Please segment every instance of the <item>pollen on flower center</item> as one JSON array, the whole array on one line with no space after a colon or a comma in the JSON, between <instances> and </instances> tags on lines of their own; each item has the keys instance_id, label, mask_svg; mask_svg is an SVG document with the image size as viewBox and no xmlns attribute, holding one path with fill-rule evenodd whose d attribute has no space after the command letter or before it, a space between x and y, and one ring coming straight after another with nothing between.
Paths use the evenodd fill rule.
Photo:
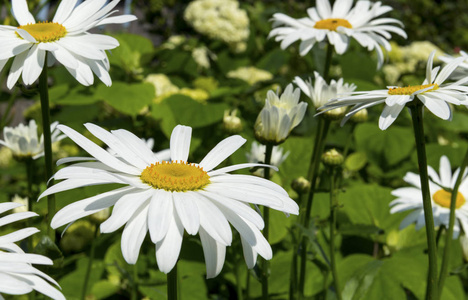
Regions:
<instances>
[{"instance_id":1,"label":"pollen on flower center","mask_svg":"<svg viewBox=\"0 0 468 300\"><path fill-rule=\"evenodd\" d=\"M62 24L45 21L40 23L32 24L22 25L17 28L23 29L29 33L32 36L39 42L51 42L56 41L65 36L67 32L65 27Z\"/></svg>"},{"instance_id":2,"label":"pollen on flower center","mask_svg":"<svg viewBox=\"0 0 468 300\"><path fill-rule=\"evenodd\" d=\"M344 27L348 28L352 28L352 26L349 22L349 21L345 19L333 18L329 18L331 19L326 19L318 21L315 23L314 28L319 29L327 29L332 31L336 31L337 28L341 26Z\"/></svg>"},{"instance_id":3,"label":"pollen on flower center","mask_svg":"<svg viewBox=\"0 0 468 300\"><path fill-rule=\"evenodd\" d=\"M442 189L434 193L432 197L433 201L439 205L448 208L450 208L451 197L451 193ZM464 205L466 201L463 195L459 192L457 193L456 202L456 207L457 209Z\"/></svg>"},{"instance_id":4,"label":"pollen on flower center","mask_svg":"<svg viewBox=\"0 0 468 300\"><path fill-rule=\"evenodd\" d=\"M140 177L143 182L150 185L154 188L159 189L163 189L167 191L174 191L181 192L198 190L210 183L210 177L202 168L193 164L182 161L176 161L168 162L164 161L160 163L158 162L149 166L142 172Z\"/></svg>"},{"instance_id":5,"label":"pollen on flower center","mask_svg":"<svg viewBox=\"0 0 468 300\"><path fill-rule=\"evenodd\" d=\"M391 88L388 90L388 94L391 95L412 95L413 93L426 88L432 87L432 89L429 89L423 93L436 90L439 88L438 84L428 84L426 85L419 85L404 87L399 87Z\"/></svg>"}]
</instances>

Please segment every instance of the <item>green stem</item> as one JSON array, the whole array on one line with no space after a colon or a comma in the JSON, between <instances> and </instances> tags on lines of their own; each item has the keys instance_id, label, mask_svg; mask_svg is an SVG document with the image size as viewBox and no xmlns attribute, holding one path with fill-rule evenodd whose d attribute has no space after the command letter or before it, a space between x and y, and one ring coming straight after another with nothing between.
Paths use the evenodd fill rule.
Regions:
<instances>
[{"instance_id":1,"label":"green stem","mask_svg":"<svg viewBox=\"0 0 468 300\"><path fill-rule=\"evenodd\" d=\"M243 291L241 282L240 269L242 265L243 264L237 263L234 267L235 274L236 280L236 285L237 299L239 300L243 300Z\"/></svg>"},{"instance_id":2,"label":"green stem","mask_svg":"<svg viewBox=\"0 0 468 300\"><path fill-rule=\"evenodd\" d=\"M438 288L439 294L439 299L441 299L442 292L445 281L448 271L448 264L451 248L453 232L455 221L456 199L458 194L458 190L463 178L463 175L468 164L468 149L461 165L460 170L451 194L450 210L449 225L446 235L445 240L445 246L444 250L442 263L439 278Z\"/></svg>"},{"instance_id":3,"label":"green stem","mask_svg":"<svg viewBox=\"0 0 468 300\"><path fill-rule=\"evenodd\" d=\"M335 241L336 219L336 210L338 206L336 197L335 184L335 170L331 170L330 191L330 234L329 232L330 240L329 242L330 246L330 261L332 273L333 278L335 287L336 295L338 300L341 300L341 290L339 284L338 275L336 266L335 253Z\"/></svg>"},{"instance_id":4,"label":"green stem","mask_svg":"<svg viewBox=\"0 0 468 300\"><path fill-rule=\"evenodd\" d=\"M28 196L27 194L28 202L28 211L33 211L33 196L32 192L33 178L33 167L34 169L33 162L34 162L32 158L28 158L25 162L27 178L27 182ZM32 236L28 238L28 246L29 252L33 253L33 240ZM31 227L33 223L31 219L27 220L28 227Z\"/></svg>"},{"instance_id":5,"label":"green stem","mask_svg":"<svg viewBox=\"0 0 468 300\"><path fill-rule=\"evenodd\" d=\"M167 275L167 290L168 300L176 300L178 299L177 274L177 262L176 264L173 268Z\"/></svg>"},{"instance_id":6,"label":"green stem","mask_svg":"<svg viewBox=\"0 0 468 300\"><path fill-rule=\"evenodd\" d=\"M97 236L99 231L99 227L96 225L94 232L94 237L91 243L90 254L89 253L88 263L84 280L84 282L81 295L81 299L85 300L88 287L88 284L91 271L95 253L95 240Z\"/></svg>"},{"instance_id":7,"label":"green stem","mask_svg":"<svg viewBox=\"0 0 468 300\"><path fill-rule=\"evenodd\" d=\"M132 288L131 300L137 300L138 298L138 287L139 285L138 270L136 262L133 266L133 269ZM167 299L172 299L170 298L169 298Z\"/></svg>"},{"instance_id":8,"label":"green stem","mask_svg":"<svg viewBox=\"0 0 468 300\"><path fill-rule=\"evenodd\" d=\"M298 273L297 275L298 267L298 263L299 243L301 235L300 232L300 228L296 227L292 229L294 230L292 231L298 234L293 236L294 240L293 239L294 244L292 256L291 270L290 277L289 298L290 300L297 299L298 297ZM301 204L302 202L303 194L299 192L297 200L297 203Z\"/></svg>"},{"instance_id":9,"label":"green stem","mask_svg":"<svg viewBox=\"0 0 468 300\"><path fill-rule=\"evenodd\" d=\"M269 261L263 258L262 269L262 276L261 280L262 288L262 300L268 300L269 296L269 280L268 282L269 274ZM269 208L264 206L263 211L263 216L265 225L264 227L263 234L267 241L269 241ZM271 163L271 160L273 148L273 144L266 144L265 159L264 163L268 165ZM264 169L264 178L269 181L270 178L270 168L266 167Z\"/></svg>"},{"instance_id":10,"label":"green stem","mask_svg":"<svg viewBox=\"0 0 468 300\"><path fill-rule=\"evenodd\" d=\"M39 89L41 105L42 118L42 122L44 141L45 166L46 176L46 182L53 177L52 147L50 125L49 97L48 92L48 81L47 68L45 65L39 79ZM55 195L53 194L48 196L47 195L48 207L48 211L47 216L45 219L47 223L47 227L48 229L47 233L50 238L55 242L55 231L49 226L51 219L55 213ZM53 180L50 180L47 186L49 187L53 184ZM45 60L47 62L47 54Z\"/></svg>"},{"instance_id":11,"label":"green stem","mask_svg":"<svg viewBox=\"0 0 468 300\"><path fill-rule=\"evenodd\" d=\"M328 82L329 78L329 75L331 64L333 52L333 45L330 45L332 44L328 42L327 45L327 51L326 55L325 64L324 70L323 77L326 82Z\"/></svg>"},{"instance_id":12,"label":"green stem","mask_svg":"<svg viewBox=\"0 0 468 300\"><path fill-rule=\"evenodd\" d=\"M429 181L425 145L425 139L423 123L423 111L424 105L420 102L415 100L410 106L416 145L420 176L423 205L425 220L428 249L429 268L428 273L428 279L426 291L426 300L434 300L438 298L437 263L437 252L435 238L434 222L432 212L431 197L429 187Z\"/></svg>"},{"instance_id":13,"label":"green stem","mask_svg":"<svg viewBox=\"0 0 468 300\"><path fill-rule=\"evenodd\" d=\"M321 155L325 146L325 142L329 127L331 121L320 116L319 120L315 142L310 164L308 174L308 179L311 185L306 204L306 210L303 216L303 220L302 225L305 229L309 227L311 210L314 196L316 183L318 176L318 172L320 163ZM299 276L299 293L302 297L304 296L305 276L306 271L307 249L307 237L303 237L301 245L300 271Z\"/></svg>"}]
</instances>

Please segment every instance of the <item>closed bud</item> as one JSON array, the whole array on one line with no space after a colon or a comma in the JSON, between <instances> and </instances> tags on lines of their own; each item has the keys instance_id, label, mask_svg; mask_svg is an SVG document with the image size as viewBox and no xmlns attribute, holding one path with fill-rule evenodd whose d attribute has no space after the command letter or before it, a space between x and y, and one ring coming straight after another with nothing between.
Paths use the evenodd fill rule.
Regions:
<instances>
[{"instance_id":1,"label":"closed bud","mask_svg":"<svg viewBox=\"0 0 468 300\"><path fill-rule=\"evenodd\" d=\"M236 108L234 111L229 112L227 109L224 113L223 122L223 127L226 132L230 134L235 134L241 132L243 128L242 123L240 118L236 116L237 112Z\"/></svg>"},{"instance_id":2,"label":"closed bud","mask_svg":"<svg viewBox=\"0 0 468 300\"><path fill-rule=\"evenodd\" d=\"M366 122L368 118L368 114L367 109L364 109L360 110L350 118L350 121L357 123L361 123Z\"/></svg>"},{"instance_id":3,"label":"closed bud","mask_svg":"<svg viewBox=\"0 0 468 300\"><path fill-rule=\"evenodd\" d=\"M331 121L339 120L343 118L345 114L346 110L346 107L341 107L327 111L324 114L323 112L323 117Z\"/></svg>"},{"instance_id":4,"label":"closed bud","mask_svg":"<svg viewBox=\"0 0 468 300\"><path fill-rule=\"evenodd\" d=\"M333 148L333 149L326 151L322 156L322 162L327 166L332 166L332 167L341 165L344 161L344 159L343 155Z\"/></svg>"},{"instance_id":5,"label":"closed bud","mask_svg":"<svg viewBox=\"0 0 468 300\"><path fill-rule=\"evenodd\" d=\"M292 189L298 193L298 194L302 194L307 193L310 189L311 185L309 181L303 177L302 176L293 180L293 181L291 184Z\"/></svg>"}]
</instances>

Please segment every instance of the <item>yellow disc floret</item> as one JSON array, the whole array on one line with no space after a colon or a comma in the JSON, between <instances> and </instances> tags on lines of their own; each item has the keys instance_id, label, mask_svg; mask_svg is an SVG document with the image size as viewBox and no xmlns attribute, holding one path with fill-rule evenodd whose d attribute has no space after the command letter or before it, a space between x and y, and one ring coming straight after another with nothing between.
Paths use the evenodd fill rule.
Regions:
<instances>
[{"instance_id":1,"label":"yellow disc floret","mask_svg":"<svg viewBox=\"0 0 468 300\"><path fill-rule=\"evenodd\" d=\"M337 28L341 26L347 28L352 28L352 25L345 19L333 18L329 18L331 19L326 19L318 21L315 23L314 28L319 29L327 29L332 31L336 31Z\"/></svg>"},{"instance_id":2,"label":"yellow disc floret","mask_svg":"<svg viewBox=\"0 0 468 300\"><path fill-rule=\"evenodd\" d=\"M17 27L26 31L35 38L37 42L44 42L44 43L56 41L65 36L67 32L65 27L62 24L45 21L46 22L39 22L41 23L22 25Z\"/></svg>"},{"instance_id":3,"label":"yellow disc floret","mask_svg":"<svg viewBox=\"0 0 468 300\"><path fill-rule=\"evenodd\" d=\"M172 191L181 192L198 190L210 183L209 176L203 169L203 168L193 164L182 161L176 161L168 162L164 161L162 162L158 162L149 166L142 172L140 177L143 182L150 185L154 188L159 189L163 189L167 191Z\"/></svg>"},{"instance_id":4,"label":"yellow disc floret","mask_svg":"<svg viewBox=\"0 0 468 300\"><path fill-rule=\"evenodd\" d=\"M388 92L389 95L412 95L413 93L426 88L432 87L432 89L429 89L424 92L423 93L436 90L439 88L438 84L429 84L425 85L419 85L404 87L398 87L390 88Z\"/></svg>"},{"instance_id":5,"label":"yellow disc floret","mask_svg":"<svg viewBox=\"0 0 468 300\"><path fill-rule=\"evenodd\" d=\"M434 193L432 197L434 202L443 207L450 208L451 197L451 193L445 190L441 189ZM456 201L456 205L455 205L457 209L464 205L466 201L463 195L459 192L457 194Z\"/></svg>"}]
</instances>

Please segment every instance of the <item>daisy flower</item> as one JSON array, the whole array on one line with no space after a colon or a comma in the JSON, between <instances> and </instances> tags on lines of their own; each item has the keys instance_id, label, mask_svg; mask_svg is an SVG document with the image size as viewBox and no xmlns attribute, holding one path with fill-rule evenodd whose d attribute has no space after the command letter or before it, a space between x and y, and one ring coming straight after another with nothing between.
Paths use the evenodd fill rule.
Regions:
<instances>
[{"instance_id":1,"label":"daisy flower","mask_svg":"<svg viewBox=\"0 0 468 300\"><path fill-rule=\"evenodd\" d=\"M256 138L263 143L271 143L277 145L285 141L294 127L296 127L302 120L305 114L307 107L307 103L303 102L299 103L300 93L299 88L293 90L293 85L289 84L280 97L279 92L275 93L271 90L267 92L267 96L264 107L257 118L254 129Z\"/></svg>"},{"instance_id":2,"label":"daisy flower","mask_svg":"<svg viewBox=\"0 0 468 300\"><path fill-rule=\"evenodd\" d=\"M58 171L52 178L62 181L47 189L40 197L63 191L90 185L114 183L121 183L123 187L72 203L59 211L52 219L51 226L56 228L109 207L113 206L112 215L100 225L101 232L105 233L114 232L124 225L121 243L123 257L130 264L136 263L140 248L148 231L151 239L156 247L156 257L159 269L165 273L169 273L176 263L180 252L184 231L191 235L199 234L204 252L208 278L216 276L221 270L225 260L226 246L231 245L232 235L229 223L240 233L247 265L251 268L256 264L257 253L266 259L272 258L272 249L260 231L264 225L263 218L248 204L259 204L288 213L298 214L298 206L281 187L270 181L250 175L229 174L228 172L244 168L267 165L250 163L229 166L213 170L223 161L245 143L245 139L237 135L226 138L210 151L200 163L192 163L188 161L191 132L191 127L178 125L174 128L170 140L170 150L171 162L163 161L152 152L142 140L126 130L116 130L109 132L96 125L88 123L84 126L117 153L119 157L114 156L69 127L60 124L59 129L86 151L97 161L79 162ZM69 162L83 159L67 158Z\"/></svg>"},{"instance_id":3,"label":"daisy flower","mask_svg":"<svg viewBox=\"0 0 468 300\"><path fill-rule=\"evenodd\" d=\"M53 261L42 255L26 253L18 246L15 243L29 237L40 230L33 227L18 230L0 237L0 293L12 295L21 295L29 293L34 290L47 296L54 299L66 299L61 292L51 285L52 284L59 286L56 281L46 274L32 266L32 264L47 265L53 265ZM0 218L0 227L20 220L22 220L38 215L33 212L20 212L7 215ZM0 203L0 215L9 210L22 206L21 204L10 202ZM0 294L0 299L4 298Z\"/></svg>"},{"instance_id":4,"label":"daisy flower","mask_svg":"<svg viewBox=\"0 0 468 300\"><path fill-rule=\"evenodd\" d=\"M456 79L460 79L468 76L468 53L464 51L461 50L459 56L451 56L447 54L442 55L437 57L439 58L438 59L446 63L449 63L459 58L459 57L463 57L464 58L464 62L460 64L458 68L454 71L451 77L452 78Z\"/></svg>"},{"instance_id":5,"label":"daisy flower","mask_svg":"<svg viewBox=\"0 0 468 300\"><path fill-rule=\"evenodd\" d=\"M357 87L353 84L343 83L343 79L341 78L337 81L331 80L329 86L324 79L320 76L318 72L314 72L315 80L314 86L312 85L312 81L309 77L308 81L305 81L299 77L295 77L294 82L311 101L313 104L316 110L325 105L332 100L338 97L338 95L347 94L353 92ZM331 110L326 113L331 116L337 116L341 117L345 113L345 108L336 108L338 109Z\"/></svg>"},{"instance_id":6,"label":"daisy flower","mask_svg":"<svg viewBox=\"0 0 468 300\"><path fill-rule=\"evenodd\" d=\"M429 183L434 221L436 227L443 225L448 229L449 220L451 193L443 188L453 189L460 170L459 168L452 174L450 162L446 156L441 156L440 161L439 175L433 168L428 165L428 173L431 179ZM401 222L400 229L403 229L412 223L416 223L416 230L422 228L425 224L422 196L420 181L420 176L412 172L408 172L403 179L407 182L415 187L403 187L392 191L392 196L399 197L390 203L391 208L390 212L393 213L411 210L412 212ZM460 233L460 223L465 233L468 232L468 206L466 199L468 196L468 178L465 171L464 177L459 187L456 199L456 207L455 214L456 218L454 228L453 238L457 238Z\"/></svg>"},{"instance_id":7,"label":"daisy flower","mask_svg":"<svg viewBox=\"0 0 468 300\"><path fill-rule=\"evenodd\" d=\"M37 125L34 120L30 120L29 125L20 124L16 127L4 127L3 134L4 140L0 140L0 144L10 149L13 153L14 157L18 159L27 158L37 159L44 155L43 135L42 134L39 140L37 130ZM61 134L57 129L58 122L51 123L51 134L52 143L57 142L66 137L65 135Z\"/></svg>"},{"instance_id":8,"label":"daisy flower","mask_svg":"<svg viewBox=\"0 0 468 300\"><path fill-rule=\"evenodd\" d=\"M116 11L111 11L121 0L114 0L106 4L107 0L84 1L76 7L78 0L62 0L52 21L36 23L35 19L29 11L26 0L12 0L12 12L20 27L0 25L0 72L10 58L14 58L7 80L7 86L10 90L22 75L24 84L29 85L34 83L41 73L45 63L46 52L52 53L47 59L54 58L64 65L73 77L82 84L86 86L92 85L94 80L93 73L106 85L111 86L111 79L108 73L109 64L105 50L115 49L119 44L115 38L100 34L92 34L87 31L93 28L107 24L118 24L136 20L134 15L124 15L111 17Z\"/></svg>"},{"instance_id":9,"label":"daisy flower","mask_svg":"<svg viewBox=\"0 0 468 300\"><path fill-rule=\"evenodd\" d=\"M468 87L462 85L468 82L468 77L452 83L442 84L462 62L464 58L458 58L446 65L440 70L440 67L433 68L433 60L435 52L432 52L428 60L426 70L426 77L422 84L418 85L403 87L392 86L382 90L355 92L351 95L346 97L336 99L322 107L323 112L345 106L354 105L352 109L346 114L341 124L343 125L350 117L360 110L366 108L382 103L386 103L379 120L379 127L383 130L387 129L395 120L407 103L413 101L416 97L425 105L427 109L440 118L447 120L452 118L452 112L449 103L456 105L464 104L463 102L467 100Z\"/></svg>"},{"instance_id":10,"label":"daisy flower","mask_svg":"<svg viewBox=\"0 0 468 300\"><path fill-rule=\"evenodd\" d=\"M247 160L251 163L263 163L265 159L266 146L256 142L253 142L251 146L251 151L246 153ZM289 151L283 154L283 149L279 146L273 146L271 160L270 164L273 166L278 167L284 162L291 152ZM264 168L259 168L252 174L262 177L264 177Z\"/></svg>"},{"instance_id":11,"label":"daisy flower","mask_svg":"<svg viewBox=\"0 0 468 300\"><path fill-rule=\"evenodd\" d=\"M282 13L277 13L273 15L273 28L268 37L275 37L275 41L281 41L281 48L285 49L293 43L300 40L299 52L301 56L306 55L316 43L325 41L333 45L337 54L343 54L347 49L350 42L350 38L354 38L361 46L365 47L370 51L375 50L378 55L378 68L380 68L383 62L383 54L381 47L388 51L392 50L389 41L392 32L406 38L406 33L399 27L392 24L403 26L401 22L392 18L377 18L393 9L389 6L384 6L380 2L372 3L369 1L359 0L352 9L353 0L336 0L332 8L328 0L317 0L317 7L312 7L307 10L308 17L297 19L292 18Z\"/></svg>"}]
</instances>

